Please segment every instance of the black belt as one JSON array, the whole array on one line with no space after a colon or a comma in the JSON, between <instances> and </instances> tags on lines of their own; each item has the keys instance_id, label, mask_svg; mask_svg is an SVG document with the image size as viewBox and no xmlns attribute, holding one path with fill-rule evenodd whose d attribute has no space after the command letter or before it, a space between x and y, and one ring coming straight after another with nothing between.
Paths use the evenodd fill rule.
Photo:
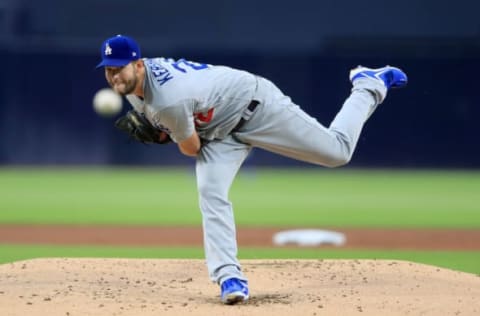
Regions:
<instances>
[{"instance_id":1,"label":"black belt","mask_svg":"<svg viewBox=\"0 0 480 316\"><path fill-rule=\"evenodd\" d=\"M247 105L247 110L251 113L248 113L248 118L246 118L242 115L241 119L240 120L237 124L232 130L231 133L234 133L241 129L246 122L250 119L250 117L253 113L256 108L260 103L260 102L256 100L252 100L248 106Z\"/></svg>"}]
</instances>

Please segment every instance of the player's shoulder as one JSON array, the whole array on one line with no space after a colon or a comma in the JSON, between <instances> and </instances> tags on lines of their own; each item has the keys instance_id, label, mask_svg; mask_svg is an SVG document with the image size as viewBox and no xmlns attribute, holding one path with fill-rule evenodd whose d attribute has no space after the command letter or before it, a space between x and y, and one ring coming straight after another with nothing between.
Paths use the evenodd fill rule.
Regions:
<instances>
[{"instance_id":1,"label":"player's shoulder","mask_svg":"<svg viewBox=\"0 0 480 316\"><path fill-rule=\"evenodd\" d=\"M164 57L154 57L150 58L143 58L143 61L148 64L170 64L176 61L174 58Z\"/></svg>"},{"instance_id":2,"label":"player's shoulder","mask_svg":"<svg viewBox=\"0 0 480 316\"><path fill-rule=\"evenodd\" d=\"M144 63L149 66L161 65L162 66L174 66L183 63L193 63L185 58L181 58L163 57L154 57L152 58L143 58ZM213 65L209 65L207 66L211 66ZM200 63L195 63L198 64Z\"/></svg>"},{"instance_id":3,"label":"player's shoulder","mask_svg":"<svg viewBox=\"0 0 480 316\"><path fill-rule=\"evenodd\" d=\"M162 69L166 69L170 68L168 67L174 60L170 58L160 57L156 57L152 58L144 58L142 59L144 63L146 69L151 72L155 72Z\"/></svg>"}]
</instances>

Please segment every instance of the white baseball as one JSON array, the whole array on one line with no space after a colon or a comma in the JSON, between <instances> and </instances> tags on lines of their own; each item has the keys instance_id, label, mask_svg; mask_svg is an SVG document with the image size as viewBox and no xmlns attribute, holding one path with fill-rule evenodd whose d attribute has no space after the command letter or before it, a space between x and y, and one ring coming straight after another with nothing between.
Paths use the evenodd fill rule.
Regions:
<instances>
[{"instance_id":1,"label":"white baseball","mask_svg":"<svg viewBox=\"0 0 480 316\"><path fill-rule=\"evenodd\" d=\"M102 116L112 116L118 114L122 109L123 102L122 101L122 97L115 92L109 88L105 88L99 90L94 96L93 101L93 105L95 112Z\"/></svg>"}]
</instances>

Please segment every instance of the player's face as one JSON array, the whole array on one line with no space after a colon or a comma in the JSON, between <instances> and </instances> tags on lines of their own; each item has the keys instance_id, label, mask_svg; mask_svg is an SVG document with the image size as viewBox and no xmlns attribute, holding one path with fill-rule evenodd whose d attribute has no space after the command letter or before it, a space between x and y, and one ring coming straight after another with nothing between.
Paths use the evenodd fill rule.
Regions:
<instances>
[{"instance_id":1,"label":"player's face","mask_svg":"<svg viewBox=\"0 0 480 316\"><path fill-rule=\"evenodd\" d=\"M114 91L121 95L125 95L130 94L134 91L137 85L138 79L138 73L134 63L130 63L122 67L105 67L105 76L107 81Z\"/></svg>"}]
</instances>

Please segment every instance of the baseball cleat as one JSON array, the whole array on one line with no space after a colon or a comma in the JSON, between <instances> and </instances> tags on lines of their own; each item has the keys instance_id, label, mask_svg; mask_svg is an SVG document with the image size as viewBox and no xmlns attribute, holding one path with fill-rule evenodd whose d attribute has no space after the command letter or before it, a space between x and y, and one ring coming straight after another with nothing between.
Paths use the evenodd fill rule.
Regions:
<instances>
[{"instance_id":1,"label":"baseball cleat","mask_svg":"<svg viewBox=\"0 0 480 316\"><path fill-rule=\"evenodd\" d=\"M249 292L248 285L247 281L245 281L235 278L231 278L233 279L228 279L221 284L221 301L225 304L230 305L234 304L248 300L249 296Z\"/></svg>"},{"instance_id":2,"label":"baseball cleat","mask_svg":"<svg viewBox=\"0 0 480 316\"><path fill-rule=\"evenodd\" d=\"M369 68L361 66L358 67L350 71L350 80L352 83L356 80L360 78L371 78L376 80L380 80L387 89L394 88L398 88L406 86L408 80L407 76L401 69L394 67L390 66L374 69Z\"/></svg>"}]
</instances>

